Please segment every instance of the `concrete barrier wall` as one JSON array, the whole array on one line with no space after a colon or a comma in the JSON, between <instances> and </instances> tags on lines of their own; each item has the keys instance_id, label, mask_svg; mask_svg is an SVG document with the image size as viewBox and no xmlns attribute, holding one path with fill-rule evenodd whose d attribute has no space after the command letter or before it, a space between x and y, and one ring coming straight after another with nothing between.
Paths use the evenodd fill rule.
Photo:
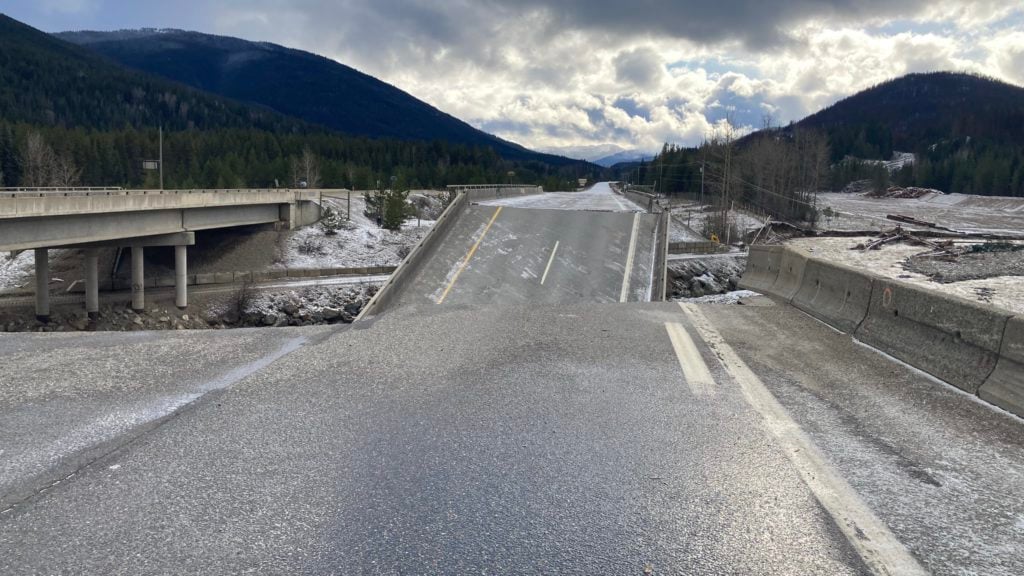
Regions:
<instances>
[{"instance_id":1,"label":"concrete barrier wall","mask_svg":"<svg viewBox=\"0 0 1024 576\"><path fill-rule=\"evenodd\" d=\"M807 261L801 288L793 298L791 303L796 307L826 323L844 332L852 334L857 330L867 315L871 299L874 276L852 268L811 258Z\"/></svg>"},{"instance_id":2,"label":"concrete barrier wall","mask_svg":"<svg viewBox=\"0 0 1024 576\"><path fill-rule=\"evenodd\" d=\"M728 252L729 248L719 243L707 241L705 242L673 242L669 244L669 254L711 254Z\"/></svg>"},{"instance_id":3,"label":"concrete barrier wall","mask_svg":"<svg viewBox=\"0 0 1024 576\"><path fill-rule=\"evenodd\" d=\"M519 196L523 196L539 194L544 192L542 187L536 186L524 186L520 187L506 187L484 188L471 188L461 191L467 195L469 202L474 202Z\"/></svg>"},{"instance_id":4,"label":"concrete barrier wall","mask_svg":"<svg viewBox=\"0 0 1024 576\"><path fill-rule=\"evenodd\" d=\"M999 360L995 370L992 375L980 388L979 395L982 399L1024 418L1024 317L1019 316L1010 319L1003 337Z\"/></svg>"},{"instance_id":5,"label":"concrete barrier wall","mask_svg":"<svg viewBox=\"0 0 1024 576\"><path fill-rule=\"evenodd\" d=\"M456 199L452 201L428 232L414 247L407 256L400 264L388 280L362 310L356 320L360 321L374 316L386 307L393 299L397 291L397 284L411 277L422 265L426 251L434 248L450 230L454 224L458 216L469 204L468 194L464 191L458 193Z\"/></svg>"},{"instance_id":6,"label":"concrete barrier wall","mask_svg":"<svg viewBox=\"0 0 1024 576\"><path fill-rule=\"evenodd\" d=\"M740 288L767 294L778 279L782 255L784 250L781 246L754 245L750 247L747 262L747 266L739 284Z\"/></svg>"},{"instance_id":7,"label":"concrete barrier wall","mask_svg":"<svg viewBox=\"0 0 1024 576\"><path fill-rule=\"evenodd\" d=\"M793 299L802 286L804 272L809 257L805 253L792 249L785 249L782 253L778 269L778 275L775 282L769 290L770 294L789 302Z\"/></svg>"},{"instance_id":8,"label":"concrete barrier wall","mask_svg":"<svg viewBox=\"0 0 1024 576\"><path fill-rule=\"evenodd\" d=\"M51 217L61 215L163 210L261 204L288 204L318 201L321 190L272 189L229 190L133 190L111 191L28 192L0 193L0 218Z\"/></svg>"},{"instance_id":9,"label":"concrete barrier wall","mask_svg":"<svg viewBox=\"0 0 1024 576\"><path fill-rule=\"evenodd\" d=\"M862 341L975 395L995 368L1007 322L1011 314L965 300L903 283L878 278L873 281L871 301L867 316L855 334Z\"/></svg>"},{"instance_id":10,"label":"concrete barrier wall","mask_svg":"<svg viewBox=\"0 0 1024 576\"><path fill-rule=\"evenodd\" d=\"M1024 317L1015 317L1009 312L906 283L879 277L868 272L817 259L791 249L779 247L752 246L740 286L782 300L873 347L997 406L1024 417ZM799 282L796 292L791 292L797 277Z\"/></svg>"},{"instance_id":11,"label":"concrete barrier wall","mask_svg":"<svg viewBox=\"0 0 1024 576\"><path fill-rule=\"evenodd\" d=\"M628 199L651 213L658 213L663 210L656 200L656 196L641 192L631 190L623 191L623 195Z\"/></svg>"}]
</instances>

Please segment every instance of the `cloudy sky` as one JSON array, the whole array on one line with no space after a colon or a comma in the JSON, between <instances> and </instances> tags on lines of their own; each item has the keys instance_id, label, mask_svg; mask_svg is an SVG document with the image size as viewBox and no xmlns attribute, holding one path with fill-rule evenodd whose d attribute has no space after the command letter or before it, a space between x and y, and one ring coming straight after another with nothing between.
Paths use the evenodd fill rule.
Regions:
<instances>
[{"instance_id":1,"label":"cloudy sky","mask_svg":"<svg viewBox=\"0 0 1024 576\"><path fill-rule=\"evenodd\" d=\"M367 72L483 129L530 147L592 157L619 149L654 151L664 143L694 144L727 118L740 129L760 126L768 114L779 124L795 120L878 82L910 72L953 70L977 72L1024 85L1024 5L1017 1L999 0L380 0L178 0L140 3L134 0L7 0L0 10L45 31L150 27L180 28L268 41L315 52Z\"/></svg>"}]
</instances>

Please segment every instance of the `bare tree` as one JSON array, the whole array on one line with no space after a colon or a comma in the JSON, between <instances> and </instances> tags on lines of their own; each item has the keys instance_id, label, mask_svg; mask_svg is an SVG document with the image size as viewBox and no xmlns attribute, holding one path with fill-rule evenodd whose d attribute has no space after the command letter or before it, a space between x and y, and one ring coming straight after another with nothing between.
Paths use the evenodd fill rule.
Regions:
<instances>
[{"instance_id":1,"label":"bare tree","mask_svg":"<svg viewBox=\"0 0 1024 576\"><path fill-rule=\"evenodd\" d=\"M23 187L71 187L80 184L81 169L76 166L69 154L57 154L38 132L31 132L28 136L19 160L23 171L22 178Z\"/></svg>"},{"instance_id":2,"label":"bare tree","mask_svg":"<svg viewBox=\"0 0 1024 576\"><path fill-rule=\"evenodd\" d=\"M51 186L62 187L72 187L80 185L81 168L76 167L69 155L65 154L54 155L50 183Z\"/></svg>"},{"instance_id":3,"label":"bare tree","mask_svg":"<svg viewBox=\"0 0 1024 576\"><path fill-rule=\"evenodd\" d=\"M28 136L19 159L22 170L22 185L28 187L44 187L50 185L52 178L52 172L56 156L52 148L48 145L40 134L32 131Z\"/></svg>"},{"instance_id":4,"label":"bare tree","mask_svg":"<svg viewBox=\"0 0 1024 576\"><path fill-rule=\"evenodd\" d=\"M319 159L312 151L309 147L305 147L300 157L292 159L292 181L297 187L301 182L305 182L307 188L319 188L321 184L320 164Z\"/></svg>"}]
</instances>

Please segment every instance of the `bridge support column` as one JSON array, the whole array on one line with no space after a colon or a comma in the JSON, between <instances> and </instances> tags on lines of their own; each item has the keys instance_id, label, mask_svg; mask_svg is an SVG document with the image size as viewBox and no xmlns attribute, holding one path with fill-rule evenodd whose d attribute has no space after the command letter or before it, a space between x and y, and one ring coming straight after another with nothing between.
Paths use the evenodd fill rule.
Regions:
<instances>
[{"instance_id":1,"label":"bridge support column","mask_svg":"<svg viewBox=\"0 0 1024 576\"><path fill-rule=\"evenodd\" d=\"M286 230L294 229L296 224L296 219L297 205L292 203L288 204L283 204L279 206L280 221L279 226Z\"/></svg>"},{"instance_id":2,"label":"bridge support column","mask_svg":"<svg viewBox=\"0 0 1024 576\"><path fill-rule=\"evenodd\" d=\"M140 246L132 246L131 250L132 254L132 266L131 270L132 280L132 298L131 307L134 311L139 312L145 310L145 291L144 268L144 249Z\"/></svg>"},{"instance_id":3,"label":"bridge support column","mask_svg":"<svg viewBox=\"0 0 1024 576\"><path fill-rule=\"evenodd\" d=\"M188 306L187 292L187 248L183 245L179 245L175 247L175 303L178 308L183 310Z\"/></svg>"},{"instance_id":4,"label":"bridge support column","mask_svg":"<svg viewBox=\"0 0 1024 576\"><path fill-rule=\"evenodd\" d=\"M98 250L94 249L88 249L85 253L85 291L86 311L89 317L93 319L97 318L99 314L99 284L98 261Z\"/></svg>"},{"instance_id":5,"label":"bridge support column","mask_svg":"<svg viewBox=\"0 0 1024 576\"><path fill-rule=\"evenodd\" d=\"M48 321L50 314L49 279L48 248L34 249L36 292L36 317L41 321Z\"/></svg>"}]
</instances>

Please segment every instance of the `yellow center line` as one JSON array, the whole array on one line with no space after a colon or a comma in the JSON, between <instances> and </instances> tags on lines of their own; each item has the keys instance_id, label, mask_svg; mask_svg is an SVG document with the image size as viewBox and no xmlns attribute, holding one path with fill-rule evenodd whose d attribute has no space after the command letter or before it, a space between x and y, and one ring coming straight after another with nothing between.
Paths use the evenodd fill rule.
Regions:
<instances>
[{"instance_id":1,"label":"yellow center line","mask_svg":"<svg viewBox=\"0 0 1024 576\"><path fill-rule=\"evenodd\" d=\"M555 256L559 247L560 241L556 241L556 244L555 244L544 272L541 281L541 285L544 285L548 276L550 269L555 258Z\"/></svg>"},{"instance_id":2,"label":"yellow center line","mask_svg":"<svg viewBox=\"0 0 1024 576\"><path fill-rule=\"evenodd\" d=\"M440 297L437 301L437 304L442 304L450 292L458 278L466 267L495 221L503 208L499 206L478 239L471 248L463 260L453 277Z\"/></svg>"}]
</instances>

